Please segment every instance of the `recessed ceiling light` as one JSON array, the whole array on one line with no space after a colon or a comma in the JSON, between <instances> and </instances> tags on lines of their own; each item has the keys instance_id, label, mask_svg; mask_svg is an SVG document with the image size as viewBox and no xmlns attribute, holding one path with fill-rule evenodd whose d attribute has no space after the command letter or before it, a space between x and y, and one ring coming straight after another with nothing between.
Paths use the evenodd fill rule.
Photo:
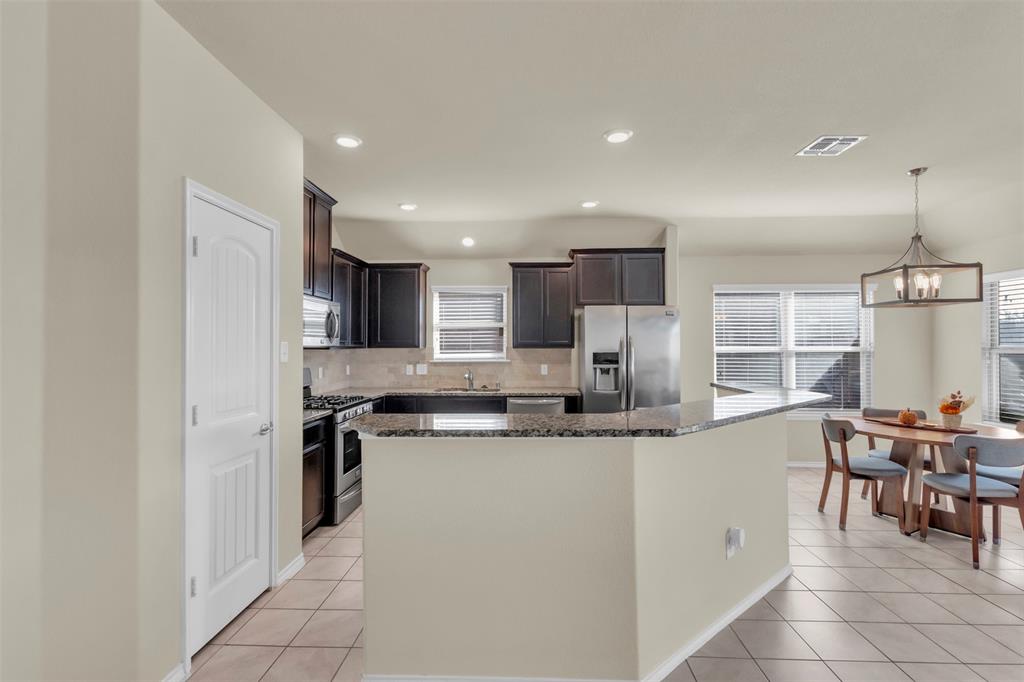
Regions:
<instances>
[{"instance_id":1,"label":"recessed ceiling light","mask_svg":"<svg viewBox=\"0 0 1024 682\"><path fill-rule=\"evenodd\" d=\"M471 237L463 237L462 242L463 246L467 247L471 247L475 244L475 240Z\"/></svg>"},{"instance_id":2,"label":"recessed ceiling light","mask_svg":"<svg viewBox=\"0 0 1024 682\"><path fill-rule=\"evenodd\" d=\"M603 136L609 143L616 144L622 143L627 141L634 135L634 131L627 129L614 129L605 132Z\"/></svg>"},{"instance_id":3,"label":"recessed ceiling light","mask_svg":"<svg viewBox=\"0 0 1024 682\"><path fill-rule=\"evenodd\" d=\"M591 209L597 207L599 204L599 202L594 200L588 200L580 202L580 207L587 209Z\"/></svg>"},{"instance_id":4,"label":"recessed ceiling light","mask_svg":"<svg viewBox=\"0 0 1024 682\"><path fill-rule=\"evenodd\" d=\"M335 141L338 146L345 148L356 148L362 145L362 140L354 135L343 134L336 137Z\"/></svg>"},{"instance_id":5,"label":"recessed ceiling light","mask_svg":"<svg viewBox=\"0 0 1024 682\"><path fill-rule=\"evenodd\" d=\"M798 156L838 156L860 142L867 138L867 136L845 135L826 135L818 138L797 153Z\"/></svg>"},{"instance_id":6,"label":"recessed ceiling light","mask_svg":"<svg viewBox=\"0 0 1024 682\"><path fill-rule=\"evenodd\" d=\"M418 204L404 202L399 204L398 203L399 208L404 211L414 211L418 208Z\"/></svg>"}]
</instances>

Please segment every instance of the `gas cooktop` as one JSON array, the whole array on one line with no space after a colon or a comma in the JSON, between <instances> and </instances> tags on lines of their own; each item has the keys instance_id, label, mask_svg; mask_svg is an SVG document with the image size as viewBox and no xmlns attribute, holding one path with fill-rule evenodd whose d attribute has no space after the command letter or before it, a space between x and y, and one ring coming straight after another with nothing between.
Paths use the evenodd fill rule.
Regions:
<instances>
[{"instance_id":1,"label":"gas cooktop","mask_svg":"<svg viewBox=\"0 0 1024 682\"><path fill-rule=\"evenodd\" d=\"M355 396L351 395L339 396L328 396L308 396L303 399L303 409L331 409L338 410L368 401L365 396Z\"/></svg>"}]
</instances>

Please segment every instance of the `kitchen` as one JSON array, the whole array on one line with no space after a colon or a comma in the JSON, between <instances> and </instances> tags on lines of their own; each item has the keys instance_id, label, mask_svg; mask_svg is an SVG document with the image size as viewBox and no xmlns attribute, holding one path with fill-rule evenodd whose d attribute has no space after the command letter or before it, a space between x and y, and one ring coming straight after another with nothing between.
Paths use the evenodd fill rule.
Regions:
<instances>
[{"instance_id":1,"label":"kitchen","mask_svg":"<svg viewBox=\"0 0 1024 682\"><path fill-rule=\"evenodd\" d=\"M1017 679L1024 675L1024 529L1019 424L1024 418L1024 57L1024 6L1015 2L343 2L163 0L0 2L2 213L0 325L0 680L557 680L708 681Z\"/></svg>"}]
</instances>

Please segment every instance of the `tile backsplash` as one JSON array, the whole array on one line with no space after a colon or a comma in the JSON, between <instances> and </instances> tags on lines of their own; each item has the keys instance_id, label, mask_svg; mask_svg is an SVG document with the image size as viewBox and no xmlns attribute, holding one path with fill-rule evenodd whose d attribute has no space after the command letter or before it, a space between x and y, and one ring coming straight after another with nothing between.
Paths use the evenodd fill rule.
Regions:
<instances>
[{"instance_id":1,"label":"tile backsplash","mask_svg":"<svg viewBox=\"0 0 1024 682\"><path fill-rule=\"evenodd\" d=\"M564 387L577 385L573 350L566 349L509 349L509 362L437 363L431 362L431 348L419 349L307 349L303 351L304 366L310 368L313 381L312 390L314 394L347 388L367 387L392 388L419 388L460 387L466 385L463 377L468 367L473 370L476 386L495 386L498 381L505 387ZM415 375L415 365L426 363L428 374ZM548 375L541 375L541 364L548 365ZM406 375L406 365L413 365L413 376ZM324 378L319 378L319 367L324 369Z\"/></svg>"}]
</instances>

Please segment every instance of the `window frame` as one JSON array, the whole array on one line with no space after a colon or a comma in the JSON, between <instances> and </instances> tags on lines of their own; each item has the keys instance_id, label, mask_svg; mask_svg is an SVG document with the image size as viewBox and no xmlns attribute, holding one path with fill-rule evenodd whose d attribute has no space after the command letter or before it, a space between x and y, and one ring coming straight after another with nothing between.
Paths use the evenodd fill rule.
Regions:
<instances>
[{"instance_id":1,"label":"window frame","mask_svg":"<svg viewBox=\"0 0 1024 682\"><path fill-rule=\"evenodd\" d=\"M998 305L990 295L990 287L1004 280L1020 279L1024 278L1024 269L984 274L982 288L983 294L981 359L982 375L981 409L983 423L1003 427L1012 426L1017 422L1008 422L999 420L999 393L998 370L999 358L1004 354L1024 354L1024 345L1002 345L995 343L992 334L994 325L993 315L998 315Z\"/></svg>"},{"instance_id":2,"label":"window frame","mask_svg":"<svg viewBox=\"0 0 1024 682\"><path fill-rule=\"evenodd\" d=\"M794 342L796 332L794 310L796 293L855 293L860 295L859 284L838 284L717 284L712 286L712 324L713 376L717 382L719 353L778 353L781 357L783 386L792 387L796 382L796 358L798 353L858 353L860 364L861 388L861 407L857 409L841 409L822 407L810 407L786 412L788 420L818 420L826 411L835 416L859 416L862 408L871 405L874 386L874 310L859 305L858 324L861 344L857 346L796 346ZM716 346L714 323L715 295L721 293L780 293L780 316L781 346Z\"/></svg>"},{"instance_id":3,"label":"window frame","mask_svg":"<svg viewBox=\"0 0 1024 682\"><path fill-rule=\"evenodd\" d=\"M496 363L509 362L508 353L509 344L508 295L509 287L505 285L436 285L431 287L432 328L431 332L432 344L431 363ZM440 294L447 292L458 293L477 292L483 294L500 293L502 300L502 322L495 323L440 324ZM500 356L488 357L471 357L448 355L439 355L440 347L440 330L445 329L455 329L460 328L471 328L491 327L502 330L502 347Z\"/></svg>"}]
</instances>

